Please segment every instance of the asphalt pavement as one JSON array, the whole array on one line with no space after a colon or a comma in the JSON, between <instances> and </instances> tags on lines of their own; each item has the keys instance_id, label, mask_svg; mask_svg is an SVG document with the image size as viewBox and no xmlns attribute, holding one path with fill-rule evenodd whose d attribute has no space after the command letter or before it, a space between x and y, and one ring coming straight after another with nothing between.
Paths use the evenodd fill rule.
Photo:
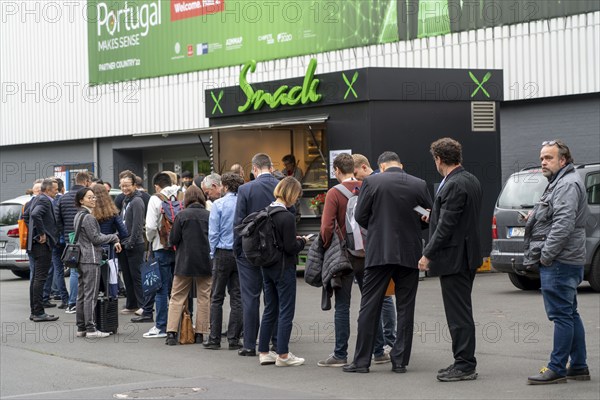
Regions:
<instances>
[{"instance_id":1,"label":"asphalt pavement","mask_svg":"<svg viewBox=\"0 0 600 400\"><path fill-rule=\"evenodd\" d=\"M260 366L257 357L241 357L228 349L225 340L220 351L205 350L201 345L166 346L163 339L145 339L141 336L153 325L129 323L130 316L120 315L120 333L109 338L89 340L75 337L75 316L54 308L47 311L61 316L58 321L38 324L29 321L28 282L14 277L10 271L0 271L1 344L0 349L0 398L5 399L94 399L172 398L183 399L559 399L600 399L600 294L593 292L586 282L579 289L579 307L586 329L588 361L592 376L592 381L542 386L526 386L526 378L546 365L552 345L553 324L546 319L540 291L524 292L513 287L505 274L487 273L477 275L473 294L477 336L478 380L453 383L439 383L435 377L437 369L445 367L452 362L450 335L447 329L438 279L427 278L419 284L412 355L407 374L392 374L390 364L372 365L370 374L348 374L337 368L317 368L317 361L326 358L333 351L333 311L320 311L321 291L306 284L298 277L297 304L290 349L295 354L306 359L305 366L285 368ZM360 295L355 285L351 311L350 357L354 351Z\"/></svg>"}]
</instances>

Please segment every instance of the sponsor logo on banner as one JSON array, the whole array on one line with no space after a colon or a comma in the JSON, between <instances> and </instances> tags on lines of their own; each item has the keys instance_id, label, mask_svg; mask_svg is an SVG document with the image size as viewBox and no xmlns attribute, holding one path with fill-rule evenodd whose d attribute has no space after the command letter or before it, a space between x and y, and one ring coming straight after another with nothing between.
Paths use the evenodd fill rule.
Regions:
<instances>
[{"instance_id":1,"label":"sponsor logo on banner","mask_svg":"<svg viewBox=\"0 0 600 400\"><path fill-rule=\"evenodd\" d=\"M280 43L292 41L293 37L292 34L286 32L282 32L277 35L277 42Z\"/></svg>"},{"instance_id":2,"label":"sponsor logo on banner","mask_svg":"<svg viewBox=\"0 0 600 400\"><path fill-rule=\"evenodd\" d=\"M224 10L224 4L225 0L171 0L171 21L175 21L190 18L221 12Z\"/></svg>"},{"instance_id":3,"label":"sponsor logo on banner","mask_svg":"<svg viewBox=\"0 0 600 400\"><path fill-rule=\"evenodd\" d=\"M243 37L236 37L234 38L229 38L227 39L225 44L226 46L226 50L230 50L237 49L241 48L243 43Z\"/></svg>"},{"instance_id":4,"label":"sponsor logo on banner","mask_svg":"<svg viewBox=\"0 0 600 400\"><path fill-rule=\"evenodd\" d=\"M161 24L161 8L159 2L152 2L139 5L134 2L125 2L122 9L114 9L115 5L112 3L103 2L97 2L96 9L97 23L97 35L101 36L103 31L107 33L111 36L118 35L122 33L126 33L130 35L134 33L139 34L143 37L147 36L151 28Z\"/></svg>"},{"instance_id":5,"label":"sponsor logo on banner","mask_svg":"<svg viewBox=\"0 0 600 400\"><path fill-rule=\"evenodd\" d=\"M269 45L274 43L274 41L273 34L269 33L269 34L262 35L258 37L258 41L260 42L263 41L267 44Z\"/></svg>"},{"instance_id":6,"label":"sponsor logo on banner","mask_svg":"<svg viewBox=\"0 0 600 400\"><path fill-rule=\"evenodd\" d=\"M187 56L190 57L194 55L194 46L192 45L187 45Z\"/></svg>"},{"instance_id":7,"label":"sponsor logo on banner","mask_svg":"<svg viewBox=\"0 0 600 400\"><path fill-rule=\"evenodd\" d=\"M196 55L199 55L208 54L209 50L209 48L208 43L198 43L196 46Z\"/></svg>"}]
</instances>

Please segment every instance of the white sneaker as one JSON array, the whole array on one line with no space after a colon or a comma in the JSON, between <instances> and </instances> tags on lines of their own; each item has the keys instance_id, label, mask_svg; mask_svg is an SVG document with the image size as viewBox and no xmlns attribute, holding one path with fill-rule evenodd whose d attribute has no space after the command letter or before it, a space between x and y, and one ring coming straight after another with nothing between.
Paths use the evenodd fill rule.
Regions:
<instances>
[{"instance_id":1,"label":"white sneaker","mask_svg":"<svg viewBox=\"0 0 600 400\"><path fill-rule=\"evenodd\" d=\"M383 346L384 354L390 354L390 353L392 349L392 347L388 345Z\"/></svg>"},{"instance_id":2,"label":"white sneaker","mask_svg":"<svg viewBox=\"0 0 600 400\"><path fill-rule=\"evenodd\" d=\"M97 330L94 332L87 332L86 335L87 338L104 338L110 336L110 334L106 332L102 332Z\"/></svg>"},{"instance_id":3,"label":"white sneaker","mask_svg":"<svg viewBox=\"0 0 600 400\"><path fill-rule=\"evenodd\" d=\"M167 337L167 333L166 332L162 332L162 334L159 329L155 326L153 326L148 332L143 334L143 338L163 338Z\"/></svg>"},{"instance_id":4,"label":"white sneaker","mask_svg":"<svg viewBox=\"0 0 600 400\"><path fill-rule=\"evenodd\" d=\"M143 315L143 308L140 308L134 312L135 314L139 316Z\"/></svg>"},{"instance_id":5,"label":"white sneaker","mask_svg":"<svg viewBox=\"0 0 600 400\"><path fill-rule=\"evenodd\" d=\"M290 352L289 351L287 359L282 359L279 355L276 359L276 366L280 367L297 366L304 364L305 360L304 358L297 357Z\"/></svg>"},{"instance_id":6,"label":"white sneaker","mask_svg":"<svg viewBox=\"0 0 600 400\"><path fill-rule=\"evenodd\" d=\"M278 354L273 351L270 351L266 354L259 354L259 359L260 365L266 365L275 364L278 357Z\"/></svg>"}]
</instances>

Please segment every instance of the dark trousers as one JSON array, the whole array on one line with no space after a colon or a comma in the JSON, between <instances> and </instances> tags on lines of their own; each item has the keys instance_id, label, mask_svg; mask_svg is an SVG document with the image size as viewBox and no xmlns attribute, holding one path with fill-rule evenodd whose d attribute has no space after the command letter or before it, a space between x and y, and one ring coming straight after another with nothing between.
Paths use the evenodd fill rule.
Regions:
<instances>
[{"instance_id":1,"label":"dark trousers","mask_svg":"<svg viewBox=\"0 0 600 400\"><path fill-rule=\"evenodd\" d=\"M43 291L44 287L52 261L52 252L48 244L41 244L34 241L31 252L34 258L34 262L35 266L34 271L33 284L31 288L32 310L33 315L41 315L45 313L43 305Z\"/></svg>"},{"instance_id":2,"label":"dark trousers","mask_svg":"<svg viewBox=\"0 0 600 400\"><path fill-rule=\"evenodd\" d=\"M230 343L238 343L241 334L242 326L242 306L238 271L236 261L232 250L216 249L212 277L212 287L210 313L210 331L209 342L214 343L220 343L221 339L223 312L223 304L227 288L230 298L230 310L228 327L227 332L227 338Z\"/></svg>"},{"instance_id":3,"label":"dark trousers","mask_svg":"<svg viewBox=\"0 0 600 400\"><path fill-rule=\"evenodd\" d=\"M378 330L381 326L380 316L385 295L390 279L394 280L395 288L397 319L396 341L390 354L393 366L406 366L409 362L412 346L415 303L418 282L418 269L389 264L381 266L372 266L365 269L364 281L358 320L358 327L356 348L353 362L359 367L369 367L375 339Z\"/></svg>"},{"instance_id":4,"label":"dark trousers","mask_svg":"<svg viewBox=\"0 0 600 400\"><path fill-rule=\"evenodd\" d=\"M293 264L292 266L285 266L282 271L281 267L277 266L262 269L264 289L265 307L260 328L259 347L259 352L265 353L269 351L269 341L276 333L276 349L278 354L287 354L289 351L289 342L293 325L293 320L295 312L296 290L296 268Z\"/></svg>"},{"instance_id":5,"label":"dark trousers","mask_svg":"<svg viewBox=\"0 0 600 400\"><path fill-rule=\"evenodd\" d=\"M141 280L141 265L143 261L144 250L145 248L143 243L135 245L132 249L123 250L119 255L119 266L122 272L126 290L126 301L125 308L130 309L139 309L144 303L144 299Z\"/></svg>"},{"instance_id":6,"label":"dark trousers","mask_svg":"<svg viewBox=\"0 0 600 400\"><path fill-rule=\"evenodd\" d=\"M251 349L255 349L260 322L260 295L262 290L263 278L260 269L251 265L245 257L238 257L236 261L238 269L240 287L242 303L243 321L243 340L244 348Z\"/></svg>"},{"instance_id":7,"label":"dark trousers","mask_svg":"<svg viewBox=\"0 0 600 400\"><path fill-rule=\"evenodd\" d=\"M475 327L472 312L472 303L471 294L476 270L471 271L466 268L456 274L440 276L440 280L443 302L447 321L452 341L452 349L455 361L454 364L456 368L465 371L470 371L476 368L476 359L474 355L476 346Z\"/></svg>"}]
</instances>

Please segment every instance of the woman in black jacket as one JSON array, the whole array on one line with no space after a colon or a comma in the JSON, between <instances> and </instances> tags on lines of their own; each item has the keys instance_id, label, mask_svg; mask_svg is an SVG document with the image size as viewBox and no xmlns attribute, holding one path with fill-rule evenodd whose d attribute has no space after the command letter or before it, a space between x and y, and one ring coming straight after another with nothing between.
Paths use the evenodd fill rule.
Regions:
<instances>
[{"instance_id":1,"label":"woman in black jacket","mask_svg":"<svg viewBox=\"0 0 600 400\"><path fill-rule=\"evenodd\" d=\"M295 216L286 209L295 204L302 193L301 185L296 179L290 176L279 182L274 191L275 201L269 207L269 211L279 207L286 211L274 213L271 217L275 228L277 242L283 248L282 262L262 269L263 277L265 307L260 327L259 342L259 361L261 365L272 364L281 367L302 365L305 360L292 354L288 348L295 310L296 290L296 256L305 246L308 238L296 236L296 227ZM277 335L277 352L269 351L269 344L276 321L278 320Z\"/></svg>"},{"instance_id":2,"label":"woman in black jacket","mask_svg":"<svg viewBox=\"0 0 600 400\"><path fill-rule=\"evenodd\" d=\"M195 327L196 343L203 343L204 334L209 334L211 278L212 270L210 259L210 249L208 237L209 212L205 208L206 203L203 192L195 186L189 186L185 193L184 200L186 208L177 214L168 240L176 248L174 276L168 310L167 333L166 345L177 345L177 332L184 307L193 282L195 282L196 288L197 306Z\"/></svg>"}]
</instances>

